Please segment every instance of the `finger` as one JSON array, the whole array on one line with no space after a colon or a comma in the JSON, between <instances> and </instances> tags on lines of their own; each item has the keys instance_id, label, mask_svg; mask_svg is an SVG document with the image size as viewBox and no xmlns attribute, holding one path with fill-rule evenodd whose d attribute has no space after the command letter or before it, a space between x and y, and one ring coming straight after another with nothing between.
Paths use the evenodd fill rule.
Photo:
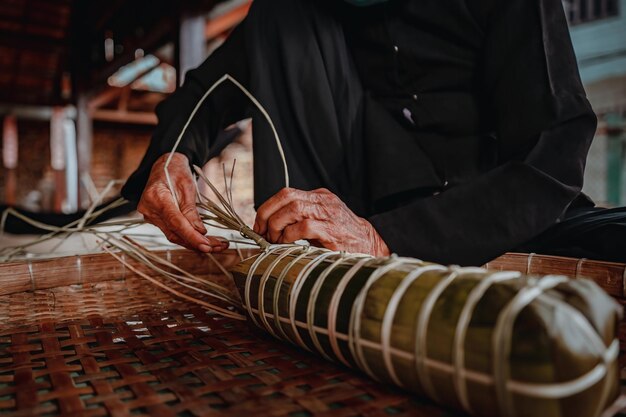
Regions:
<instances>
[{"instance_id":1,"label":"finger","mask_svg":"<svg viewBox=\"0 0 626 417\"><path fill-rule=\"evenodd\" d=\"M299 240L318 240L322 242L329 240L326 231L327 223L323 221L310 219L306 219L302 221L288 226L284 228L282 236L278 239L278 243L292 243Z\"/></svg>"},{"instance_id":2,"label":"finger","mask_svg":"<svg viewBox=\"0 0 626 417\"><path fill-rule=\"evenodd\" d=\"M155 187L148 191L144 192L142 211L144 217L161 229L168 239L172 242L191 249L198 250L199 245L207 243L199 232L195 231L189 222L180 211L170 191L167 187ZM196 234L195 239L189 239L190 229ZM180 233L180 228L185 228L185 234Z\"/></svg>"},{"instance_id":3,"label":"finger","mask_svg":"<svg viewBox=\"0 0 626 417\"><path fill-rule=\"evenodd\" d=\"M308 192L291 188L283 188L278 193L271 197L258 208L254 227L254 231L264 236L267 232L267 221L276 211L295 200L309 201L313 201L312 192Z\"/></svg>"},{"instance_id":4,"label":"finger","mask_svg":"<svg viewBox=\"0 0 626 417\"><path fill-rule=\"evenodd\" d=\"M266 235L270 242L276 242L280 237L285 227L292 224L308 219L323 220L319 206L311 203L300 200L296 200L289 203L276 211L267 221L267 230Z\"/></svg>"},{"instance_id":5,"label":"finger","mask_svg":"<svg viewBox=\"0 0 626 417\"><path fill-rule=\"evenodd\" d=\"M153 223L161 229L168 240L173 243L191 250L197 251L199 249L189 244L180 237L175 231L169 230L165 224L161 220L157 220ZM228 248L230 244L229 241L221 237L211 236L207 236L208 246L207 248L201 248L201 251L206 253L215 252L220 252Z\"/></svg>"},{"instance_id":6,"label":"finger","mask_svg":"<svg viewBox=\"0 0 626 417\"><path fill-rule=\"evenodd\" d=\"M221 237L215 236L207 236L208 241L212 248L213 253L214 252L218 252L222 251L226 249L230 246L230 242L226 239Z\"/></svg>"},{"instance_id":7,"label":"finger","mask_svg":"<svg viewBox=\"0 0 626 417\"><path fill-rule=\"evenodd\" d=\"M284 205L288 204L292 200L295 190L288 188L284 188L264 202L258 209L256 215L253 230L261 235L265 235L267 230L267 222L269 218L274 212Z\"/></svg>"},{"instance_id":8,"label":"finger","mask_svg":"<svg viewBox=\"0 0 626 417\"><path fill-rule=\"evenodd\" d=\"M219 237L207 237L208 244L202 244L198 247L194 247L180 237L175 232L169 231L167 237L173 243L177 244L190 250L199 251L205 253L221 252L229 248L229 241Z\"/></svg>"},{"instance_id":9,"label":"finger","mask_svg":"<svg viewBox=\"0 0 626 417\"><path fill-rule=\"evenodd\" d=\"M151 218L150 223L159 228L168 240L169 241L177 245L185 247L185 242L175 233L167 228L167 226L160 219L156 218Z\"/></svg>"},{"instance_id":10,"label":"finger","mask_svg":"<svg viewBox=\"0 0 626 417\"><path fill-rule=\"evenodd\" d=\"M184 217L188 220L195 230L203 235L207 233L207 229L202 222L196 206L195 188L192 182L187 183L189 184L183 184L177 188L179 188L179 197L180 199L179 208Z\"/></svg>"},{"instance_id":11,"label":"finger","mask_svg":"<svg viewBox=\"0 0 626 417\"><path fill-rule=\"evenodd\" d=\"M183 204L185 205L181 205L180 210L181 213L197 232L203 235L207 233L207 230L205 226L202 222L197 209L195 205Z\"/></svg>"},{"instance_id":12,"label":"finger","mask_svg":"<svg viewBox=\"0 0 626 417\"><path fill-rule=\"evenodd\" d=\"M206 238L203 234L195 233L201 239L191 243L188 238L180 233L181 230L180 225L190 224L178 209L171 199L171 194L167 193L166 197L161 199L162 210L157 212L149 210L144 216L145 219L159 228L163 232L170 242L174 243L192 250L199 250L202 252L214 252L221 251L229 247L229 243L227 240L217 237ZM173 217L177 217L181 219L180 221L166 221ZM187 226L186 230L193 233L194 229Z\"/></svg>"},{"instance_id":13,"label":"finger","mask_svg":"<svg viewBox=\"0 0 626 417\"><path fill-rule=\"evenodd\" d=\"M185 246L197 250L204 252L210 252L211 248L210 241L202 234L195 230L191 224L182 214L178 209L167 206L162 215L161 219L169 230L174 232L185 242Z\"/></svg>"}]
</instances>

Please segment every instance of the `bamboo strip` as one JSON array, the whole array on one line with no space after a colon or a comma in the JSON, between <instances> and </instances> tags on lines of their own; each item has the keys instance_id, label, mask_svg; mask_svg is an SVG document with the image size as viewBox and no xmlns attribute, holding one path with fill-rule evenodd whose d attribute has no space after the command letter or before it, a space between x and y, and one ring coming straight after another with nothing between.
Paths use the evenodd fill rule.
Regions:
<instances>
[{"instance_id":1,"label":"bamboo strip","mask_svg":"<svg viewBox=\"0 0 626 417\"><path fill-rule=\"evenodd\" d=\"M98 253L40 260L25 260L0 264L0 296L29 291L46 289L70 285L99 282L122 279L137 275L107 253ZM204 275L213 274L223 274L219 267L208 256L184 249L169 250L155 251L155 255L167 260L179 267L192 274ZM241 261L237 250L229 250L212 256L225 267L229 268ZM147 268L136 260L126 257L127 262L139 270L147 273ZM242 249L243 256L247 257L252 255L258 251L251 249Z\"/></svg>"}]
</instances>

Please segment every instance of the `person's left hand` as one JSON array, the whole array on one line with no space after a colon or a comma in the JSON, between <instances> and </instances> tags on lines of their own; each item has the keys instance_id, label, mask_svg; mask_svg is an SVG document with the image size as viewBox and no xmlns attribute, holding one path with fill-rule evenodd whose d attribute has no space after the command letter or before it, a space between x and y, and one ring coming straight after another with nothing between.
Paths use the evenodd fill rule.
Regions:
<instances>
[{"instance_id":1,"label":"person's left hand","mask_svg":"<svg viewBox=\"0 0 626 417\"><path fill-rule=\"evenodd\" d=\"M354 253L364 253L376 256L388 256L390 252L387 246L379 234L369 222L353 213L337 196L326 189L319 189L312 191L303 191L291 188L284 188L260 206L258 210L254 226L254 231L265 237L270 243L289 243L304 239L317 246L321 246L333 250L341 250Z\"/></svg>"}]
</instances>

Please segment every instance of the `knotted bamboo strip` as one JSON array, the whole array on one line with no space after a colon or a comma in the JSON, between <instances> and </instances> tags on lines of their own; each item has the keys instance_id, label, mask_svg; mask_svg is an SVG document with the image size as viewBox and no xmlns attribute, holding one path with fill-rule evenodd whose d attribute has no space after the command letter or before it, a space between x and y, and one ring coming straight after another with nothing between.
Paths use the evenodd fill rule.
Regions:
<instances>
[{"instance_id":1,"label":"knotted bamboo strip","mask_svg":"<svg viewBox=\"0 0 626 417\"><path fill-rule=\"evenodd\" d=\"M70 285L91 283L122 279L137 275L107 253L98 253L40 260L24 260L17 262L3 263L0 268L0 296L21 292L46 289ZM199 275L222 274L222 270L209 257L192 251L181 249L154 251L155 255L169 261L189 273ZM228 268L241 261L238 251L228 250L224 252L213 255L219 263ZM121 254L132 265L141 271L147 271L146 267L136 260ZM241 254L246 257L258 252L257 250L243 249Z\"/></svg>"}]
</instances>

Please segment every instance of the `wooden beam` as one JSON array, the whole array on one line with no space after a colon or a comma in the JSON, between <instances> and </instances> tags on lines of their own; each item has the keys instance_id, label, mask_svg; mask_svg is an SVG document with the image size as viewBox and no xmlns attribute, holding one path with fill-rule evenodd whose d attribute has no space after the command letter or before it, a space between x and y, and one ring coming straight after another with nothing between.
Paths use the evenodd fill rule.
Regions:
<instances>
[{"instance_id":1,"label":"wooden beam","mask_svg":"<svg viewBox=\"0 0 626 417\"><path fill-rule=\"evenodd\" d=\"M133 112L113 110L100 109L92 111L93 120L117 123L152 125L157 125L157 118L155 114L151 112Z\"/></svg>"},{"instance_id":2,"label":"wooden beam","mask_svg":"<svg viewBox=\"0 0 626 417\"><path fill-rule=\"evenodd\" d=\"M17 203L17 169L5 169L5 204L9 206L15 206Z\"/></svg>"},{"instance_id":3,"label":"wooden beam","mask_svg":"<svg viewBox=\"0 0 626 417\"><path fill-rule=\"evenodd\" d=\"M151 30L135 45L127 46L126 51L121 55L117 56L114 60L92 73L91 80L91 86L106 82L106 79L117 71L122 66L132 62L135 58L135 49L140 47L144 50L146 54L151 53L160 47L172 38L172 33L175 29L172 23L172 18L168 16L165 18Z\"/></svg>"},{"instance_id":4,"label":"wooden beam","mask_svg":"<svg viewBox=\"0 0 626 417\"><path fill-rule=\"evenodd\" d=\"M122 91L120 97L118 101L118 110L122 112L127 112L128 108L128 104L131 92L131 89L130 84L122 88Z\"/></svg>"},{"instance_id":5,"label":"wooden beam","mask_svg":"<svg viewBox=\"0 0 626 417\"><path fill-rule=\"evenodd\" d=\"M131 85L134 82L155 69L160 65L160 61L157 64L149 67L145 70L140 72L124 87L113 87L108 85L101 91L90 99L88 105L90 110L94 110L114 101L123 99L123 94L130 94Z\"/></svg>"},{"instance_id":6,"label":"wooden beam","mask_svg":"<svg viewBox=\"0 0 626 417\"><path fill-rule=\"evenodd\" d=\"M246 16L253 1L249 1L213 19L208 20L205 27L205 36L206 40L214 38L227 31L241 22Z\"/></svg>"},{"instance_id":7,"label":"wooden beam","mask_svg":"<svg viewBox=\"0 0 626 417\"><path fill-rule=\"evenodd\" d=\"M50 120L52 116L54 107L48 106L19 105L4 103L0 103L0 115L12 114L19 119L37 120L46 121ZM66 117L71 118L76 118L76 109L71 106L66 106Z\"/></svg>"},{"instance_id":8,"label":"wooden beam","mask_svg":"<svg viewBox=\"0 0 626 417\"><path fill-rule=\"evenodd\" d=\"M108 87L96 95L90 98L87 105L90 110L94 110L99 108L120 98L122 88L116 87Z\"/></svg>"}]
</instances>

